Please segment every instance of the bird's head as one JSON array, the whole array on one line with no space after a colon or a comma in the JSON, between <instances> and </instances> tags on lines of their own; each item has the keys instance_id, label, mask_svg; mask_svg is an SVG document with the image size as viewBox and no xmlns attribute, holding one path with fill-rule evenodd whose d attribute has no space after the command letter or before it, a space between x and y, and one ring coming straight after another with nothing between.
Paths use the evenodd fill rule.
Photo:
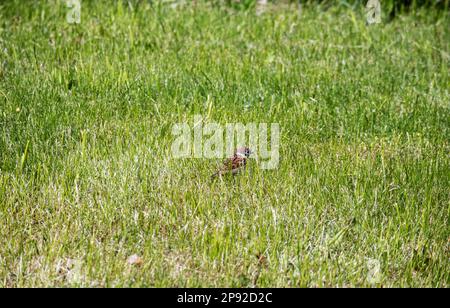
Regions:
<instances>
[{"instance_id":1,"label":"bird's head","mask_svg":"<svg viewBox=\"0 0 450 308\"><path fill-rule=\"evenodd\" d=\"M240 147L242 148L238 148L236 152L237 155L240 156L247 158L252 154L252 150L251 152L250 148L246 147Z\"/></svg>"}]
</instances>

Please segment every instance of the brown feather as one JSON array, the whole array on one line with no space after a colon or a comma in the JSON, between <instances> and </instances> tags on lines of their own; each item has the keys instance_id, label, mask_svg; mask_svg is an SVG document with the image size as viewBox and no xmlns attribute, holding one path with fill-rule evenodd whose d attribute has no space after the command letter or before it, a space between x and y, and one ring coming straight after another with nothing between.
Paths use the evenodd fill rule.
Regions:
<instances>
[{"instance_id":1,"label":"brown feather","mask_svg":"<svg viewBox=\"0 0 450 308\"><path fill-rule=\"evenodd\" d=\"M241 148L236 151L232 158L228 158L224 160L223 165L216 173L212 175L212 177L221 176L232 173L234 175L238 173L240 171L245 168L247 161L247 159L251 152L248 148Z\"/></svg>"}]
</instances>

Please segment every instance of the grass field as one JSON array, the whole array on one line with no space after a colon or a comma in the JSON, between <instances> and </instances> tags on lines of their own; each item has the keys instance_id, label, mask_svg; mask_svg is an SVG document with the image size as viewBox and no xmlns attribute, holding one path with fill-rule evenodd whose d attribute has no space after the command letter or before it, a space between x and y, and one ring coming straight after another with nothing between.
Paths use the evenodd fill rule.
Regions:
<instances>
[{"instance_id":1,"label":"grass field","mask_svg":"<svg viewBox=\"0 0 450 308\"><path fill-rule=\"evenodd\" d=\"M104 1L82 1L81 24L66 23L67 9L61 1L24 2L18 0L0 3L0 287L74 286L95 287L321 287L336 286L449 287L450 209L450 96L449 92L450 26L448 13L422 9L367 27L363 7L338 6L327 8L278 5L257 16L255 10L202 4L181 6L138 4ZM248 171L236 177L212 182L209 177L221 160L201 159L173 159L170 152L173 124L186 121L191 124L195 113L204 116L206 122L280 123L280 166L274 170L262 170L255 159L250 161ZM142 264L129 264L128 258L136 253Z\"/></svg>"}]
</instances>

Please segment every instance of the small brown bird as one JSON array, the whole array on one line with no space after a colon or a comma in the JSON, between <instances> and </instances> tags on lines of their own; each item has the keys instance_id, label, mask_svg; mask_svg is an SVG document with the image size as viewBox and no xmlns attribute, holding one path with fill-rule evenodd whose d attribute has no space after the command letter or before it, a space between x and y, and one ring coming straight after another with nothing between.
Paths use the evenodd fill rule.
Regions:
<instances>
[{"instance_id":1,"label":"small brown bird","mask_svg":"<svg viewBox=\"0 0 450 308\"><path fill-rule=\"evenodd\" d=\"M215 173L211 176L213 178L217 176L221 177L221 176L229 174L235 175L236 174L245 168L247 161L247 160L252 153L252 151L247 147L242 147L237 149L233 156L234 157L228 158L223 162L223 166Z\"/></svg>"}]
</instances>

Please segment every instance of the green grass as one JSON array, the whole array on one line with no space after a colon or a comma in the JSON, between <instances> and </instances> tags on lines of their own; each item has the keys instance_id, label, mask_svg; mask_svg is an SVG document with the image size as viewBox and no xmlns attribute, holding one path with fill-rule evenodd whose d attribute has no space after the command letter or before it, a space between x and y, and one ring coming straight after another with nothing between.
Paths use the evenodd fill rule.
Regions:
<instances>
[{"instance_id":1,"label":"green grass","mask_svg":"<svg viewBox=\"0 0 450 308\"><path fill-rule=\"evenodd\" d=\"M295 6L277 5L259 17L253 10L201 4L173 9L168 5L129 5L125 2L83 1L80 25L65 23L66 7L59 1L32 2L12 1L0 4L0 287L74 286L115 287L211 287L321 287L330 286L449 287L450 135L449 89L450 25L448 14L432 10L420 10L374 26L366 26L362 7L333 6L327 10L304 6L300 16ZM171 159L172 125L187 120L191 125L195 114L206 116L211 105L208 121L281 123L280 166L275 170L260 170L255 159L250 162L249 171L233 179L211 182L209 177L219 162L213 159ZM381 280L373 284L368 278L370 258L380 261ZM127 264L127 258L136 253L144 261L140 267Z\"/></svg>"}]
</instances>

